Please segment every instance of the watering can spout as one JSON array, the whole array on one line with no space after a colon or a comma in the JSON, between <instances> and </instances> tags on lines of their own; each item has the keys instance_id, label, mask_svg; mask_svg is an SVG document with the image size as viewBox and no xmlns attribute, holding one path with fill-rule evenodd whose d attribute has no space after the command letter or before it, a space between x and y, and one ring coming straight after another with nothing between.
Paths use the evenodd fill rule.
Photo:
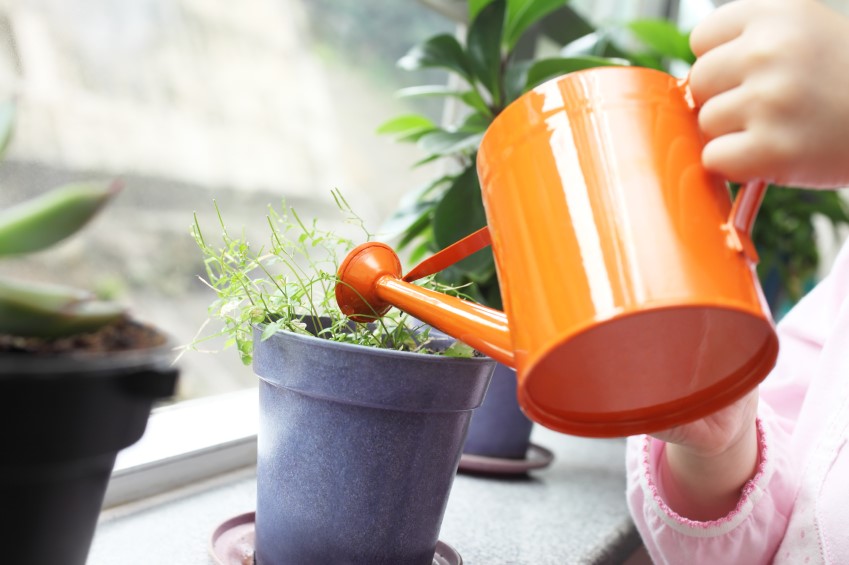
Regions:
<instances>
[{"instance_id":1,"label":"watering can spout","mask_svg":"<svg viewBox=\"0 0 849 565\"><path fill-rule=\"evenodd\" d=\"M367 242L353 249L340 266L335 292L337 301L343 313L358 322L368 322L380 317L394 306L506 365L514 366L512 344L506 316L503 312L412 284L402 277L401 265L397 255L388 245L377 242Z\"/></svg>"}]
</instances>

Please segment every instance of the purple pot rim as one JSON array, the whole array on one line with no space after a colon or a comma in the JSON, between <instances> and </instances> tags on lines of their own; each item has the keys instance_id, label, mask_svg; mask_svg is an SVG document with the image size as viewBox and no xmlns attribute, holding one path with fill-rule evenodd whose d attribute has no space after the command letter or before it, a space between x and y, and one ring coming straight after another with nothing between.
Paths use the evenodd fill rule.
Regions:
<instances>
[{"instance_id":1,"label":"purple pot rim","mask_svg":"<svg viewBox=\"0 0 849 565\"><path fill-rule=\"evenodd\" d=\"M440 355L361 345L329 340L310 335L301 334L285 330L280 330L265 340L270 339L275 335L282 334L289 338L313 343L316 347L347 350L352 353L367 353L371 355L402 359L406 358L414 359L418 362L430 362L445 365L453 363L460 364L479 363L477 364L494 363L492 359L486 356L466 358L462 357L451 357ZM258 324L254 327L261 330L262 325Z\"/></svg>"},{"instance_id":2,"label":"purple pot rim","mask_svg":"<svg viewBox=\"0 0 849 565\"><path fill-rule=\"evenodd\" d=\"M255 344L253 371L264 383L277 390L285 390L324 400L365 407L410 412L451 412L471 410L480 406L497 361L486 357L467 359L396 351L330 341L280 330L264 342Z\"/></svg>"}]
</instances>

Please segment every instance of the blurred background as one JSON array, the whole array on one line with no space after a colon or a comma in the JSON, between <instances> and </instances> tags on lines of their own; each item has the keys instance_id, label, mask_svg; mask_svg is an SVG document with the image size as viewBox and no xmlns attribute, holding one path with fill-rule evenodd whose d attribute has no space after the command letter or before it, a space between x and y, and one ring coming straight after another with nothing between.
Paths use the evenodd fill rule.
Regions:
<instances>
[{"instance_id":1,"label":"blurred background","mask_svg":"<svg viewBox=\"0 0 849 565\"><path fill-rule=\"evenodd\" d=\"M317 217L330 229L340 220L329 191L338 187L374 233L396 207L405 191L432 177L438 164L410 169L422 155L413 144L398 144L374 132L383 121L411 110L425 114L438 123L447 110L440 99L399 100L394 93L403 86L444 82L439 71L410 73L397 69L395 62L415 44L439 32L455 32L466 9L460 0L243 0L237 3L211 0L0 0L0 91L17 102L16 132L6 160L0 166L0 208L68 181L119 177L126 183L123 193L86 231L51 251L1 265L1 271L92 288L125 302L136 316L169 332L178 344L189 343L204 321L213 294L196 279L204 272L200 253L188 232L195 211L210 231L218 230L212 203L216 199L230 227L246 227L250 239L263 242L266 206L286 200L303 217ZM254 376L232 350L216 354L190 352L183 356L180 398L192 398L254 385ZM687 29L713 7L709 1L585 1L569 4L594 23L645 16L673 18Z\"/></svg>"},{"instance_id":2,"label":"blurred background","mask_svg":"<svg viewBox=\"0 0 849 565\"><path fill-rule=\"evenodd\" d=\"M339 219L330 191L337 186L374 231L390 212L416 173L408 168L418 157L415 147L396 144L375 134L378 124L405 109L393 93L412 78L394 66L415 40L456 26L451 20L415 1L247 0L237 3L202 0L7 0L0 3L0 89L17 102L16 131L7 158L0 166L0 208L68 181L120 177L126 184L121 196L83 232L52 251L39 254L27 261L4 262L1 268L18 276L52 280L94 289L124 301L135 315L171 333L178 344L189 343L203 322L213 294L196 279L204 272L199 250L188 233L194 211L213 235L219 230L212 205L215 198L231 228L248 227L251 240L264 243L266 206L286 199L304 218L321 217L329 228ZM181 398L217 393L256 384L249 367L244 367L233 350L216 354L189 353L182 358ZM440 108L419 105L416 110L438 114Z\"/></svg>"}]
</instances>

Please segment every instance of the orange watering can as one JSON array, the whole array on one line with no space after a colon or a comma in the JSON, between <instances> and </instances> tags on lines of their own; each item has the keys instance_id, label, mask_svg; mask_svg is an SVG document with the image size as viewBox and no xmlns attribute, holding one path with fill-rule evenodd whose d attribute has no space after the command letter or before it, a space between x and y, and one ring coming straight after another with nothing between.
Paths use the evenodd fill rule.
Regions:
<instances>
[{"instance_id":1,"label":"orange watering can","mask_svg":"<svg viewBox=\"0 0 849 565\"><path fill-rule=\"evenodd\" d=\"M757 256L749 234L766 187L760 181L743 187L732 204L725 182L707 172L701 165L702 140L697 123L697 110L685 82L646 68L606 67L573 73L545 83L512 102L492 123L481 142L477 163L488 227L439 252L403 277L398 256L384 243L370 242L353 249L340 267L336 296L343 313L360 320L373 319L395 306L517 370L519 403L529 418L551 429L575 435L609 437L656 431L698 419L734 401L756 386L774 365L778 349L776 333L755 272ZM410 284L415 278L436 272L491 242L504 306L502 312Z\"/></svg>"}]
</instances>

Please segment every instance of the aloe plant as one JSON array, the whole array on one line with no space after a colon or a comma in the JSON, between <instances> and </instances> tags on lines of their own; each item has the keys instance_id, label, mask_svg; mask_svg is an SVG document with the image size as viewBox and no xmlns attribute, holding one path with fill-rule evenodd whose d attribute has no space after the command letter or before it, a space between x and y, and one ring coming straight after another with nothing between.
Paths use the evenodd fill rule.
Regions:
<instances>
[{"instance_id":1,"label":"aloe plant","mask_svg":"<svg viewBox=\"0 0 849 565\"><path fill-rule=\"evenodd\" d=\"M51 339L95 330L116 320L124 314L123 308L116 304L99 300L93 294L77 289L53 284L26 282L0 277L0 334ZM22 202L0 212L0 258L37 252L58 243L81 229L120 189L119 184L92 183L88 184L70 184L56 188L30 200ZM14 106L8 102L0 110L0 157L5 150L12 136Z\"/></svg>"}]
</instances>

